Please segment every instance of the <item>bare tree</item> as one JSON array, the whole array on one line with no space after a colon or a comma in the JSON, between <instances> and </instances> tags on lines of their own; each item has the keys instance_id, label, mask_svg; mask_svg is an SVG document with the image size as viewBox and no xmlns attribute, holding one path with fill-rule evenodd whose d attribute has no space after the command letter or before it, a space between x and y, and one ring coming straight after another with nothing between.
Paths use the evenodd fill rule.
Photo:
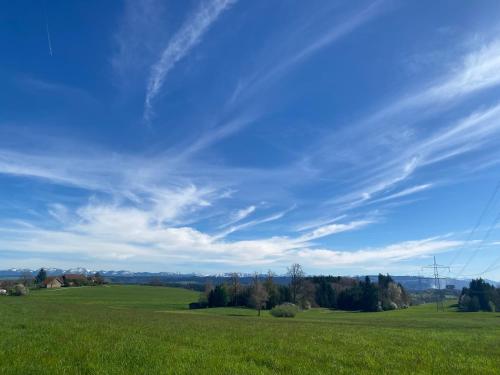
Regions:
<instances>
[{"instance_id":1,"label":"bare tree","mask_svg":"<svg viewBox=\"0 0 500 375\"><path fill-rule=\"evenodd\" d=\"M22 277L21 275L20 283L24 285L26 287L32 287L34 283L34 279L30 272L23 272Z\"/></svg>"},{"instance_id":2,"label":"bare tree","mask_svg":"<svg viewBox=\"0 0 500 375\"><path fill-rule=\"evenodd\" d=\"M291 265L287 270L287 274L290 279L290 290L291 294L292 302L296 304L298 300L298 297L301 291L305 274L302 269L301 265L296 263Z\"/></svg>"},{"instance_id":3,"label":"bare tree","mask_svg":"<svg viewBox=\"0 0 500 375\"><path fill-rule=\"evenodd\" d=\"M305 279L305 281L304 279L300 288L300 293L297 299L299 303L301 308L308 309L314 305L315 301L316 288L314 284L314 283L309 280Z\"/></svg>"},{"instance_id":4,"label":"bare tree","mask_svg":"<svg viewBox=\"0 0 500 375\"><path fill-rule=\"evenodd\" d=\"M267 299L268 301L269 296L266 289L260 281L257 273L255 273L252 284L251 295L250 299L252 304L258 312L258 316L260 316L261 311L266 305Z\"/></svg>"}]
</instances>

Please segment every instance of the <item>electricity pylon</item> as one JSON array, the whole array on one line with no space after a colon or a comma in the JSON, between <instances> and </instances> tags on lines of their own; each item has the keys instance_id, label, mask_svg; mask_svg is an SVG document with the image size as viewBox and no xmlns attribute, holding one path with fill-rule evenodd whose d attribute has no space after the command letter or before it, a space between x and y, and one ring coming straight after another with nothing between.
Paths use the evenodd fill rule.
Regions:
<instances>
[{"instance_id":1,"label":"electricity pylon","mask_svg":"<svg viewBox=\"0 0 500 375\"><path fill-rule=\"evenodd\" d=\"M433 259L434 261L432 265L430 265L422 267L423 269L428 268L432 269L433 270L435 285L435 289L437 290L436 299L436 307L438 312L440 309L444 312L443 297L441 291L441 283L439 274L439 270L442 269L446 269L450 270L451 269L447 266L440 265L436 263L436 259L434 255Z\"/></svg>"}]
</instances>

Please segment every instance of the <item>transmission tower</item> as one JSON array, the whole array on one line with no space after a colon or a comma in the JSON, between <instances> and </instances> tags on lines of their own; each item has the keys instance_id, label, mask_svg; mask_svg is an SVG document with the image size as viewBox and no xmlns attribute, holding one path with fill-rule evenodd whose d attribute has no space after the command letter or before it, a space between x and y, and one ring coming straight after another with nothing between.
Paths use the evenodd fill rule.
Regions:
<instances>
[{"instance_id":1,"label":"transmission tower","mask_svg":"<svg viewBox=\"0 0 500 375\"><path fill-rule=\"evenodd\" d=\"M441 292L441 282L439 272L440 269L446 269L450 270L451 269L447 266L440 265L436 263L436 258L434 255L433 260L433 264L431 265L426 266L422 267L423 269L427 268L428 269L432 269L434 278L435 290L437 291L436 296L436 307L437 311L444 310L443 300L443 296Z\"/></svg>"}]
</instances>

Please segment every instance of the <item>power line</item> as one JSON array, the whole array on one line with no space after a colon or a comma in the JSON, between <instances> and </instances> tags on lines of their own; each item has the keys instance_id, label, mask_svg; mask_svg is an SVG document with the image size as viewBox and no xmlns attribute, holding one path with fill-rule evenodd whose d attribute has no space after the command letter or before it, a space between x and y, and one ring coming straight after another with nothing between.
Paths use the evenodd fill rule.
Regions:
<instances>
[{"instance_id":1,"label":"power line","mask_svg":"<svg viewBox=\"0 0 500 375\"><path fill-rule=\"evenodd\" d=\"M500 179L497 183L479 217L474 227L469 233L465 242L459 249L455 255L452 259L449 265L452 266L457 259L458 259L469 242L472 240L473 236L481 224L484 217L488 211L491 205L494 201L497 195L500 190Z\"/></svg>"},{"instance_id":2,"label":"power line","mask_svg":"<svg viewBox=\"0 0 500 375\"><path fill-rule=\"evenodd\" d=\"M433 264L431 265L421 267L423 268L421 269L430 268L433 270L434 282L436 291L437 289L436 300L436 308L438 312L441 308L441 310L444 311L443 298L441 291L441 284L439 272L440 269L446 269L450 270L449 266L440 265L436 263L436 258L434 255L433 260Z\"/></svg>"},{"instance_id":3,"label":"power line","mask_svg":"<svg viewBox=\"0 0 500 375\"><path fill-rule=\"evenodd\" d=\"M496 267L497 265L500 261L500 256L499 256L491 263L490 264L484 271L479 274L479 276L481 276L486 273L494 270L500 267Z\"/></svg>"},{"instance_id":4,"label":"power line","mask_svg":"<svg viewBox=\"0 0 500 375\"><path fill-rule=\"evenodd\" d=\"M456 277L458 277L463 274L463 273L468 266L470 264L477 254L483 247L486 241L489 237L491 233L500 220L500 211L495 218L485 234L485 235L479 244L475 249Z\"/></svg>"}]
</instances>

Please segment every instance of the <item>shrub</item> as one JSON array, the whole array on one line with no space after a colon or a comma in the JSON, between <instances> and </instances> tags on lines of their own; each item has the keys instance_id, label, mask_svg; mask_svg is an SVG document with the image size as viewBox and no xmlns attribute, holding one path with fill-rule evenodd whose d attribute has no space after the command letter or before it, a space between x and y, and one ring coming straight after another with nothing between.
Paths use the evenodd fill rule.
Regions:
<instances>
[{"instance_id":1,"label":"shrub","mask_svg":"<svg viewBox=\"0 0 500 375\"><path fill-rule=\"evenodd\" d=\"M290 317L288 318L294 317L298 312L298 308L296 305L289 303L285 303L274 307L271 311L271 315L275 317Z\"/></svg>"},{"instance_id":2,"label":"shrub","mask_svg":"<svg viewBox=\"0 0 500 375\"><path fill-rule=\"evenodd\" d=\"M10 292L11 295L16 296L24 296L28 294L28 289L22 284L16 284L12 289Z\"/></svg>"}]
</instances>

